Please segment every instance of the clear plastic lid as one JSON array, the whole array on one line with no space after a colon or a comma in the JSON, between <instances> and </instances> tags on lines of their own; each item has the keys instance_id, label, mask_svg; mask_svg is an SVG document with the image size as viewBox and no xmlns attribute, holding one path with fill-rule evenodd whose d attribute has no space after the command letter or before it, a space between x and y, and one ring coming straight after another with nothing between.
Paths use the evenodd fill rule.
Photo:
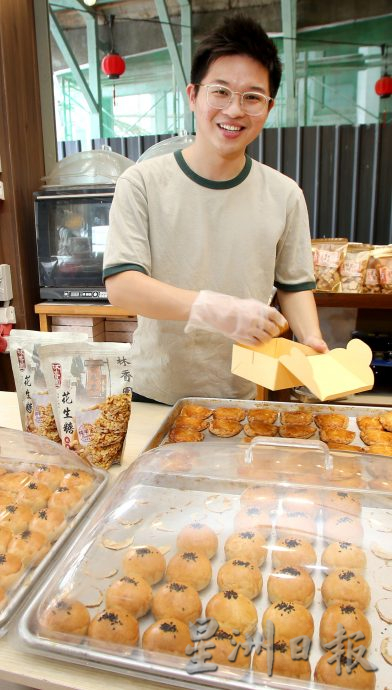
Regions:
<instances>
[{"instance_id":1,"label":"clear plastic lid","mask_svg":"<svg viewBox=\"0 0 392 690\"><path fill-rule=\"evenodd\" d=\"M328 451L323 442L256 438L249 444L194 443L165 445L145 453L122 475L64 555L23 616L19 631L25 641L37 652L156 681L190 687L251 688L257 686L280 688L322 688L341 681L336 661L340 659L344 679L361 678L363 685L343 686L384 689L390 676L390 642L386 643L391 601L391 491L375 490L370 484L375 477L392 477L389 458ZM356 649L357 673L347 670Z\"/></svg>"},{"instance_id":2,"label":"clear plastic lid","mask_svg":"<svg viewBox=\"0 0 392 690\"><path fill-rule=\"evenodd\" d=\"M71 533L75 526L92 505L107 482L106 472L92 468L73 452L65 450L58 444L37 435L0 427L0 636L6 632L9 621L32 586L46 569L55 554Z\"/></svg>"},{"instance_id":3,"label":"clear plastic lid","mask_svg":"<svg viewBox=\"0 0 392 690\"><path fill-rule=\"evenodd\" d=\"M104 149L79 152L68 156L56 163L50 174L46 177L42 178L47 186L76 186L106 184L114 185L119 176L135 162L120 154L114 152L109 149Z\"/></svg>"},{"instance_id":4,"label":"clear plastic lid","mask_svg":"<svg viewBox=\"0 0 392 690\"><path fill-rule=\"evenodd\" d=\"M161 155L175 152L175 151L183 149L187 147L195 141L195 136L187 133L182 133L182 134L171 137L155 144L147 149L137 160L138 163L145 160Z\"/></svg>"}]
</instances>

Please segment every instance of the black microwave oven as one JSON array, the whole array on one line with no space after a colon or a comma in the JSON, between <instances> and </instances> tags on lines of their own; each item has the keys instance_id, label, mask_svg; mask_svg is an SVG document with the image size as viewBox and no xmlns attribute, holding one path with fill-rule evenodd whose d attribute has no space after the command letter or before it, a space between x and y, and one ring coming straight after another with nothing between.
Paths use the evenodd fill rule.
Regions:
<instances>
[{"instance_id":1,"label":"black microwave oven","mask_svg":"<svg viewBox=\"0 0 392 690\"><path fill-rule=\"evenodd\" d=\"M109 224L109 213L115 186L109 185L78 187L48 187L34 193L34 207L40 289L40 297L44 300L70 300L107 301L107 294L102 279L103 256Z\"/></svg>"}]
</instances>

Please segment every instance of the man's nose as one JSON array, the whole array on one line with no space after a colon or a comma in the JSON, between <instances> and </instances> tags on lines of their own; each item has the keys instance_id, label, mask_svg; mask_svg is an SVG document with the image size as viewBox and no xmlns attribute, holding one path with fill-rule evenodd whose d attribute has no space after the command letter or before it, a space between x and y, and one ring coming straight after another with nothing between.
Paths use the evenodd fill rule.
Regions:
<instances>
[{"instance_id":1,"label":"man's nose","mask_svg":"<svg viewBox=\"0 0 392 690\"><path fill-rule=\"evenodd\" d=\"M233 116L240 114L243 114L244 111L242 105L242 98L241 94L237 93L233 93L231 101L224 109L224 112L229 113Z\"/></svg>"}]
</instances>

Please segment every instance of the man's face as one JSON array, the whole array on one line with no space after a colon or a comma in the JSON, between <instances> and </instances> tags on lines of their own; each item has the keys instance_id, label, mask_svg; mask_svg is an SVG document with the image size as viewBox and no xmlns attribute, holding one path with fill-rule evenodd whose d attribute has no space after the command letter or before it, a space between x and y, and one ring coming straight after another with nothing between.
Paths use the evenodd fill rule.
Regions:
<instances>
[{"instance_id":1,"label":"man's face","mask_svg":"<svg viewBox=\"0 0 392 690\"><path fill-rule=\"evenodd\" d=\"M260 115L252 116L244 112L240 103L240 97L237 93L230 104L223 109L212 108L208 105L206 89L200 87L197 96L194 85L190 84L187 89L191 110L195 113L197 130L197 142L204 150L206 154L218 153L222 157L232 158L243 156L246 146L258 136L268 116L271 105ZM214 61L202 81L203 84L221 84L229 88L233 91L243 92L248 91L259 92L269 97L269 77L267 69L251 57L244 55L231 55L221 57Z\"/></svg>"}]
</instances>

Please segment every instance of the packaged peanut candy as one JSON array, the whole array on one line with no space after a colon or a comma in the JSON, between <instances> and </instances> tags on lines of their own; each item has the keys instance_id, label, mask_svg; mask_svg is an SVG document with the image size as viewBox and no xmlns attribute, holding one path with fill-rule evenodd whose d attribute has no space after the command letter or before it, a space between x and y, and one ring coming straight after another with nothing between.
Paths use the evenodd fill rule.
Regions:
<instances>
[{"instance_id":1,"label":"packaged peanut candy","mask_svg":"<svg viewBox=\"0 0 392 690\"><path fill-rule=\"evenodd\" d=\"M383 257L387 258L392 254L391 245L376 245L371 248L369 255L368 263L366 268L364 281L362 289L362 293L373 294L378 294L383 291L380 280L380 267L383 266ZM384 284L384 289L387 289L388 281L388 275L387 271L388 267L388 263L387 261L382 272Z\"/></svg>"},{"instance_id":2,"label":"packaged peanut candy","mask_svg":"<svg viewBox=\"0 0 392 690\"><path fill-rule=\"evenodd\" d=\"M359 243L348 243L345 257L340 267L341 291L345 293L361 293L369 257L372 245Z\"/></svg>"},{"instance_id":3,"label":"packaged peanut candy","mask_svg":"<svg viewBox=\"0 0 392 690\"><path fill-rule=\"evenodd\" d=\"M392 294L392 245L385 246L385 253L377 259L377 268L379 276L379 281L381 289L381 293L388 294Z\"/></svg>"},{"instance_id":4,"label":"packaged peanut candy","mask_svg":"<svg viewBox=\"0 0 392 690\"><path fill-rule=\"evenodd\" d=\"M313 260L316 284L316 289L320 291L333 292L340 292L341 288L340 269L345 257L348 243L348 240L344 238L321 238L312 240L312 246Z\"/></svg>"},{"instance_id":5,"label":"packaged peanut candy","mask_svg":"<svg viewBox=\"0 0 392 690\"><path fill-rule=\"evenodd\" d=\"M107 469L114 463L120 463L130 415L132 394L130 366L131 362L131 343L69 343L60 345L44 346L40 348L40 355L62 443L66 447L75 451L84 459L94 465Z\"/></svg>"},{"instance_id":6,"label":"packaged peanut candy","mask_svg":"<svg viewBox=\"0 0 392 690\"><path fill-rule=\"evenodd\" d=\"M42 436L57 442L61 441L57 428L39 355L39 346L51 343L60 343L80 341L87 341L87 334L75 332L67 333L44 332L31 330L13 329L10 334L8 341L10 353L11 364L14 378L23 430Z\"/></svg>"}]
</instances>

